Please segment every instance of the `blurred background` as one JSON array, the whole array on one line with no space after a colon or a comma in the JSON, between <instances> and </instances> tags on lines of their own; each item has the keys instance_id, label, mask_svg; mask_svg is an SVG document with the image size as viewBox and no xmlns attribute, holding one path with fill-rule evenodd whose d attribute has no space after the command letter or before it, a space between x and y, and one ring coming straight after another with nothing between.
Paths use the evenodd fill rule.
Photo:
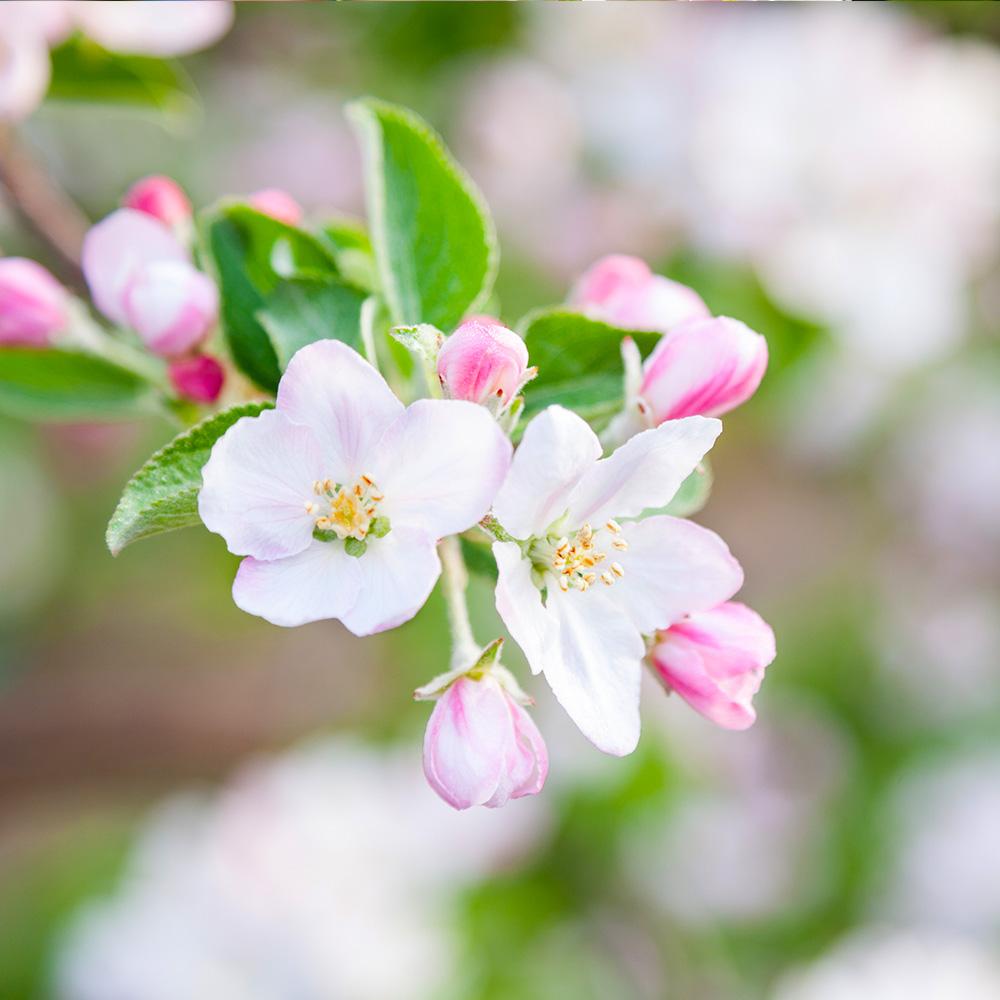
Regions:
<instances>
[{"instance_id":1,"label":"blurred background","mask_svg":"<svg viewBox=\"0 0 1000 1000\"><path fill-rule=\"evenodd\" d=\"M722 732L650 684L639 751L624 760L603 758L565 721L544 685L530 686L554 763L544 795L493 812L451 813L422 782L419 746L429 707L410 702L411 690L444 668L443 609L436 596L417 620L380 638L359 642L333 621L286 632L238 612L228 595L235 564L219 538L193 530L146 541L112 560L102 532L125 478L172 431L165 425L42 427L0 420L0 997L16 1000L432 1000L636 997L690 1000L996 1000L1000 995L1000 166L1000 16L992 3L915 4L239 4L231 30L213 47L181 60L182 91L159 110L50 100L18 128L19 141L92 220L112 210L128 184L149 172L174 175L199 204L264 187L286 188L311 213L361 214L359 157L340 110L347 99L367 93L408 104L435 124L484 190L500 227L503 255L498 290L504 320L563 299L573 278L604 253L635 253L768 337L772 366L756 399L730 416L714 454L715 492L698 520L723 534L747 571L744 598L775 626L779 651L758 699L759 722L746 733ZM0 246L59 267L10 208L0 203ZM480 637L500 634L486 580L472 586Z\"/></svg>"}]
</instances>

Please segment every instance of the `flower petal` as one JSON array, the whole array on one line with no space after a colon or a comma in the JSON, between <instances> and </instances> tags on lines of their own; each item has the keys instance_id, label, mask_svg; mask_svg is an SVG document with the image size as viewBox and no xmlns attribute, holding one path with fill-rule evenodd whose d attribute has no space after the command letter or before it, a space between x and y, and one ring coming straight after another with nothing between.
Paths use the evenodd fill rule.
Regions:
<instances>
[{"instance_id":1,"label":"flower petal","mask_svg":"<svg viewBox=\"0 0 1000 1000\"><path fill-rule=\"evenodd\" d=\"M351 482L367 472L364 464L370 461L377 443L386 429L403 411L403 406L377 371L355 351L338 341L328 340L314 343L300 349L289 363L279 385L276 406L292 421L312 428L323 447L326 470L323 476L342 482Z\"/></svg>"},{"instance_id":2,"label":"flower petal","mask_svg":"<svg viewBox=\"0 0 1000 1000\"><path fill-rule=\"evenodd\" d=\"M533 673L542 672L550 659L559 657L557 642L558 622L552 613L543 605L540 592L532 581L530 562L522 556L519 546L512 542L498 542L493 545L493 552L498 568L498 578L495 593L497 610L512 637L524 653Z\"/></svg>"},{"instance_id":3,"label":"flower petal","mask_svg":"<svg viewBox=\"0 0 1000 1000\"><path fill-rule=\"evenodd\" d=\"M510 470L494 502L494 512L505 529L517 538L526 538L540 533L565 512L572 490L600 457L602 448L595 434L582 418L561 406L550 406L533 419L528 425L511 463Z\"/></svg>"},{"instance_id":4,"label":"flower petal","mask_svg":"<svg viewBox=\"0 0 1000 1000\"><path fill-rule=\"evenodd\" d=\"M233 597L237 606L248 613L261 617L275 625L293 627L320 620L342 618L356 601L360 585L359 560L348 555L341 544L315 541L297 555L271 561L263 561L248 557L242 561L233 585Z\"/></svg>"},{"instance_id":5,"label":"flower petal","mask_svg":"<svg viewBox=\"0 0 1000 1000\"><path fill-rule=\"evenodd\" d=\"M313 483L324 476L320 445L311 430L293 423L278 411L268 410L255 417L242 417L217 441L202 472L203 483L199 496L199 515L208 529L222 536L231 552L267 560L281 558L301 552L311 543L314 520L305 507L313 494Z\"/></svg>"},{"instance_id":6,"label":"flower petal","mask_svg":"<svg viewBox=\"0 0 1000 1000\"><path fill-rule=\"evenodd\" d=\"M623 756L632 752L637 744L640 730L639 703L642 658L645 652L643 640L635 627L605 593L597 591L563 593L555 586L548 590L548 606L558 616L561 657L550 657L545 666L545 675L556 697L584 735L599 749L612 755Z\"/></svg>"},{"instance_id":7,"label":"flower petal","mask_svg":"<svg viewBox=\"0 0 1000 1000\"><path fill-rule=\"evenodd\" d=\"M394 526L384 538L369 540L366 552L357 559L360 575L360 589L356 603L346 614L340 616L345 626L356 635L363 636L393 628L411 619L426 601L436 582L441 570L434 539L423 532L412 528Z\"/></svg>"},{"instance_id":8,"label":"flower petal","mask_svg":"<svg viewBox=\"0 0 1000 1000\"><path fill-rule=\"evenodd\" d=\"M598 462L580 481L571 496L569 521L574 527L589 521L596 525L610 518L636 517L646 509L664 506L671 500L681 484L711 448L723 427L718 419L696 416L674 421L669 421L656 428L644 431L627 441L610 456Z\"/></svg>"},{"instance_id":9,"label":"flower petal","mask_svg":"<svg viewBox=\"0 0 1000 1000\"><path fill-rule=\"evenodd\" d=\"M731 597L742 585L744 573L723 540L715 533L690 521L668 516L657 516L626 525L624 535L629 548L615 555L624 570L624 576L607 592L624 614L629 616L637 629L645 635L666 627L687 614L712 608Z\"/></svg>"},{"instance_id":10,"label":"flower petal","mask_svg":"<svg viewBox=\"0 0 1000 1000\"><path fill-rule=\"evenodd\" d=\"M471 527L487 513L509 467L512 446L493 418L483 407L464 401L421 400L412 404L385 432L378 444L369 468L381 493L385 494L384 511L394 525L417 527L436 539Z\"/></svg>"},{"instance_id":11,"label":"flower petal","mask_svg":"<svg viewBox=\"0 0 1000 1000\"><path fill-rule=\"evenodd\" d=\"M234 5L223 0L162 0L156 3L123 3L110 0L88 0L88 2L73 4L74 12L84 33L110 51L165 57L177 56L205 48L215 43L231 26L234 16Z\"/></svg>"},{"instance_id":12,"label":"flower petal","mask_svg":"<svg viewBox=\"0 0 1000 1000\"><path fill-rule=\"evenodd\" d=\"M543 788L548 772L548 754L545 742L532 718L524 708L512 699L508 699L508 704L513 720L517 756L516 765L510 765L511 783L510 797L515 798L536 794Z\"/></svg>"}]
</instances>

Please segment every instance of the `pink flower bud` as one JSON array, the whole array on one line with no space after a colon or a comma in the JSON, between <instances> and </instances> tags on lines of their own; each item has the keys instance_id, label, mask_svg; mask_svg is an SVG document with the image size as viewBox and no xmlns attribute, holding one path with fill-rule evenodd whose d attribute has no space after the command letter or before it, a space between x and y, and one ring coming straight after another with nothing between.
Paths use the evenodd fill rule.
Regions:
<instances>
[{"instance_id":1,"label":"pink flower bud","mask_svg":"<svg viewBox=\"0 0 1000 1000\"><path fill-rule=\"evenodd\" d=\"M492 808L504 805L509 799L538 793L543 787L548 771L547 748L533 721L491 673L477 680L465 675L455 681L438 700L429 721L424 741L424 771L430 786L448 803L458 810L476 805L485 805Z\"/></svg>"},{"instance_id":2,"label":"pink flower bud","mask_svg":"<svg viewBox=\"0 0 1000 1000\"><path fill-rule=\"evenodd\" d=\"M192 215L192 206L184 191L170 178L159 174L142 179L134 184L126 193L122 200L123 207L133 209L151 216L171 227L175 227L186 222Z\"/></svg>"},{"instance_id":3,"label":"pink flower bud","mask_svg":"<svg viewBox=\"0 0 1000 1000\"><path fill-rule=\"evenodd\" d=\"M175 359L169 363L168 370L169 378L179 397L195 402L206 404L214 403L219 397L225 380L225 373L220 361L208 355L201 354L191 357Z\"/></svg>"},{"instance_id":4,"label":"pink flower bud","mask_svg":"<svg viewBox=\"0 0 1000 1000\"><path fill-rule=\"evenodd\" d=\"M767 366L768 352L765 339L741 322L725 317L688 320L663 337L645 363L639 394L649 409L652 424L693 415L718 416L743 403L757 390Z\"/></svg>"},{"instance_id":5,"label":"pink flower bud","mask_svg":"<svg viewBox=\"0 0 1000 1000\"><path fill-rule=\"evenodd\" d=\"M438 357L437 372L448 397L484 404L498 401L505 406L517 393L527 374L528 352L523 340L514 332L496 322L483 322L476 319L465 321L444 343Z\"/></svg>"},{"instance_id":6,"label":"pink flower bud","mask_svg":"<svg viewBox=\"0 0 1000 1000\"><path fill-rule=\"evenodd\" d=\"M16 344L34 346L43 346L48 343L52 335L66 327L68 320L68 293L45 268L30 259L12 257L0 259L0 344Z\"/></svg>"},{"instance_id":7,"label":"pink flower bud","mask_svg":"<svg viewBox=\"0 0 1000 1000\"><path fill-rule=\"evenodd\" d=\"M261 190L249 196L248 203L258 211L286 224L296 227L302 220L303 212L299 204L286 191L270 188Z\"/></svg>"},{"instance_id":8,"label":"pink flower bud","mask_svg":"<svg viewBox=\"0 0 1000 1000\"><path fill-rule=\"evenodd\" d=\"M753 610L738 602L726 602L709 611L690 614L664 631L657 633L657 641L650 654L652 665L665 686L675 691L697 711L721 727L736 730L748 728L757 718L751 700L759 689L766 668L776 656L774 632Z\"/></svg>"},{"instance_id":9,"label":"pink flower bud","mask_svg":"<svg viewBox=\"0 0 1000 1000\"><path fill-rule=\"evenodd\" d=\"M693 317L706 317L711 314L701 297L688 287L653 273L645 262L638 258L622 255L612 255L603 258L590 267L578 281L570 295L569 304L595 318L624 329L666 332L678 324Z\"/></svg>"}]
</instances>

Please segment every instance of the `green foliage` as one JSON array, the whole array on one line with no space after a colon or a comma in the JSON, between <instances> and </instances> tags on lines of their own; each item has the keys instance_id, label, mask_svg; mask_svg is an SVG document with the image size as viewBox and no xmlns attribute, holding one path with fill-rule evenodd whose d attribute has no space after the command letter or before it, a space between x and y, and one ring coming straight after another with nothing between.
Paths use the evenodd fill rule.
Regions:
<instances>
[{"instance_id":1,"label":"green foliage","mask_svg":"<svg viewBox=\"0 0 1000 1000\"><path fill-rule=\"evenodd\" d=\"M525 318L519 326L528 348L531 364L539 368L538 376L526 387L524 421L551 404L559 404L574 410L599 428L622 407L624 395L624 371L620 350L622 337L631 336L644 356L651 351L660 337L658 333L627 331L562 308L535 311Z\"/></svg>"},{"instance_id":2,"label":"green foliage","mask_svg":"<svg viewBox=\"0 0 1000 1000\"><path fill-rule=\"evenodd\" d=\"M261 387L272 391L276 388L281 372L278 356L267 330L260 320L259 313L273 306L275 293L283 283L300 279L323 281L340 277L332 250L317 238L240 203L228 203L205 211L198 220L205 264L218 282L221 298L221 319L228 345L238 366Z\"/></svg>"},{"instance_id":3,"label":"green foliage","mask_svg":"<svg viewBox=\"0 0 1000 1000\"><path fill-rule=\"evenodd\" d=\"M713 482L713 477L710 464L706 457L700 464L684 481L671 501L660 509L649 509L643 512L644 517L660 514L665 514L677 517L690 517L702 510L709 498Z\"/></svg>"},{"instance_id":4,"label":"green foliage","mask_svg":"<svg viewBox=\"0 0 1000 1000\"><path fill-rule=\"evenodd\" d=\"M368 206L372 241L381 285L394 325L410 325L426 322L445 330L453 328L465 314L479 307L490 295L499 258L492 220L477 190L425 122L408 110L368 98L349 106L349 113L359 133L365 153Z\"/></svg>"},{"instance_id":5,"label":"green foliage","mask_svg":"<svg viewBox=\"0 0 1000 1000\"><path fill-rule=\"evenodd\" d=\"M52 99L101 103L115 103L152 109L173 117L185 116L197 109L197 102L190 84L183 72L176 64L155 58L110 52L78 34L51 52L52 74L48 95Z\"/></svg>"},{"instance_id":6,"label":"green foliage","mask_svg":"<svg viewBox=\"0 0 1000 1000\"><path fill-rule=\"evenodd\" d=\"M238 420L246 416L255 416L273 404L267 403L251 403L235 407L213 416L180 435L155 454L139 469L126 486L107 528L106 539L109 550L116 556L126 545L139 539L200 523L197 507L198 492L201 486L201 471L216 440Z\"/></svg>"},{"instance_id":7,"label":"green foliage","mask_svg":"<svg viewBox=\"0 0 1000 1000\"><path fill-rule=\"evenodd\" d=\"M323 279L296 279L280 283L265 299L265 304L256 317L269 336L281 371L285 368L293 355L302 347L322 339L335 339L343 342L356 350L361 351L360 317L362 304L367 296L365 292L336 278Z\"/></svg>"},{"instance_id":8,"label":"green foliage","mask_svg":"<svg viewBox=\"0 0 1000 1000\"><path fill-rule=\"evenodd\" d=\"M0 412L22 419L45 422L65 422L121 419L152 411L155 398L150 383L136 373L95 355L66 350L5 347L0 353Z\"/></svg>"}]
</instances>

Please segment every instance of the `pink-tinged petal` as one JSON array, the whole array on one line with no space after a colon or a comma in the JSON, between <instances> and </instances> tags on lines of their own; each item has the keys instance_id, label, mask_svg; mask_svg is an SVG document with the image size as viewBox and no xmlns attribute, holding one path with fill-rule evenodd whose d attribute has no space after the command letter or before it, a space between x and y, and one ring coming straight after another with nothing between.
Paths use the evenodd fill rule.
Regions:
<instances>
[{"instance_id":1,"label":"pink-tinged petal","mask_svg":"<svg viewBox=\"0 0 1000 1000\"><path fill-rule=\"evenodd\" d=\"M218 360L208 355L198 355L172 361L168 367L168 374L173 388L181 398L204 404L210 404L218 399L225 381L225 370Z\"/></svg>"},{"instance_id":2,"label":"pink-tinged petal","mask_svg":"<svg viewBox=\"0 0 1000 1000\"><path fill-rule=\"evenodd\" d=\"M451 399L468 401L484 405L493 402L508 403L516 394L524 379L528 364L528 353L523 339L514 332L495 322L486 323L476 320L466 320L444 343L438 356L437 373L447 396Z\"/></svg>"},{"instance_id":3,"label":"pink-tinged petal","mask_svg":"<svg viewBox=\"0 0 1000 1000\"><path fill-rule=\"evenodd\" d=\"M124 290L123 299L127 324L137 332L150 351L165 357L177 356L193 349L206 337L217 321L219 304L218 292L214 283L207 276L185 261L155 261L139 267Z\"/></svg>"},{"instance_id":4,"label":"pink-tinged petal","mask_svg":"<svg viewBox=\"0 0 1000 1000\"><path fill-rule=\"evenodd\" d=\"M688 616L658 635L658 641L651 653L651 661L662 681L708 719L725 728L746 729L757 717L751 702L760 686L766 668L775 658L775 643L773 631L753 610L737 602L728 602L715 608Z\"/></svg>"},{"instance_id":5,"label":"pink-tinged petal","mask_svg":"<svg viewBox=\"0 0 1000 1000\"><path fill-rule=\"evenodd\" d=\"M91 228L86 235L82 250L82 268L96 307L113 322L124 325L128 323L125 295L138 270L149 263L164 261L189 263L189 255L165 225L148 215L131 209L119 209Z\"/></svg>"},{"instance_id":6,"label":"pink-tinged petal","mask_svg":"<svg viewBox=\"0 0 1000 1000\"><path fill-rule=\"evenodd\" d=\"M82 31L103 47L112 51L163 57L177 56L200 50L213 44L225 34L233 24L234 5L226 0L141 0L125 3L114 0L78 0L73 5L75 16Z\"/></svg>"},{"instance_id":7,"label":"pink-tinged petal","mask_svg":"<svg viewBox=\"0 0 1000 1000\"><path fill-rule=\"evenodd\" d=\"M640 730L639 701L642 659L645 652L643 639L632 623L606 594L598 590L561 592L558 587L549 587L547 603L559 619L560 656L550 658L545 665L545 676L557 699L584 735L599 749L608 754L623 756L632 752L637 744Z\"/></svg>"},{"instance_id":8,"label":"pink-tinged petal","mask_svg":"<svg viewBox=\"0 0 1000 1000\"><path fill-rule=\"evenodd\" d=\"M709 416L725 413L742 403L756 391L767 367L768 356L766 340L741 322L724 317L695 320L685 323L663 338L645 363L640 394L650 407L657 422L699 414Z\"/></svg>"},{"instance_id":9,"label":"pink-tinged petal","mask_svg":"<svg viewBox=\"0 0 1000 1000\"><path fill-rule=\"evenodd\" d=\"M122 199L122 206L144 213L171 227L177 226L192 218L192 206L186 194L174 180L169 177L161 175L153 175L140 180L131 186Z\"/></svg>"},{"instance_id":10,"label":"pink-tinged petal","mask_svg":"<svg viewBox=\"0 0 1000 1000\"><path fill-rule=\"evenodd\" d=\"M602 453L600 442L585 421L574 413L559 406L551 406L531 420L515 453L507 476L494 501L494 511L502 526L515 537L524 539L541 533L567 510L571 493L587 472L592 469Z\"/></svg>"},{"instance_id":11,"label":"pink-tinged petal","mask_svg":"<svg viewBox=\"0 0 1000 1000\"><path fill-rule=\"evenodd\" d=\"M256 210L290 226L296 226L301 223L303 216L302 208L287 192L274 188L268 188L256 192L248 197L248 203Z\"/></svg>"},{"instance_id":12,"label":"pink-tinged petal","mask_svg":"<svg viewBox=\"0 0 1000 1000\"><path fill-rule=\"evenodd\" d=\"M248 557L242 561L233 585L233 600L242 610L282 627L294 627L316 621L342 618L356 601L361 584L359 560L347 554L342 545L311 540L307 548L295 555L271 561L263 561Z\"/></svg>"},{"instance_id":13,"label":"pink-tinged petal","mask_svg":"<svg viewBox=\"0 0 1000 1000\"><path fill-rule=\"evenodd\" d=\"M360 589L356 603L340 617L346 627L356 635L363 636L391 629L409 620L420 610L433 589L441 570L434 539L420 530L394 526L384 538L369 538L366 552L357 559L360 575Z\"/></svg>"},{"instance_id":14,"label":"pink-tinged petal","mask_svg":"<svg viewBox=\"0 0 1000 1000\"><path fill-rule=\"evenodd\" d=\"M613 554L624 570L624 576L609 589L608 593L641 633L647 634L670 625L691 612L707 610L730 598L742 585L744 573L723 540L715 533L690 521L667 516L658 516L626 525L623 533L629 549Z\"/></svg>"},{"instance_id":15,"label":"pink-tinged petal","mask_svg":"<svg viewBox=\"0 0 1000 1000\"><path fill-rule=\"evenodd\" d=\"M42 102L48 89L51 72L49 52L43 36L30 32L22 33L5 31L0 54L0 121L19 121L29 116ZM3 7L15 7L15 4L4 4Z\"/></svg>"},{"instance_id":16,"label":"pink-tinged petal","mask_svg":"<svg viewBox=\"0 0 1000 1000\"><path fill-rule=\"evenodd\" d=\"M681 420L668 422L634 436L617 449L611 456L596 463L582 478L570 497L570 524L574 526L589 522L596 526L611 518L636 517L646 509L662 507L671 500L682 483L711 448L721 431L723 425L714 418L691 417Z\"/></svg>"},{"instance_id":17,"label":"pink-tinged petal","mask_svg":"<svg viewBox=\"0 0 1000 1000\"><path fill-rule=\"evenodd\" d=\"M541 593L531 580L531 563L522 556L519 546L511 542L497 542L492 546L498 569L498 576L495 593L497 611L514 640L523 651L533 673L541 673L552 658L559 658L558 639L558 622L554 615L542 602Z\"/></svg>"},{"instance_id":18,"label":"pink-tinged petal","mask_svg":"<svg viewBox=\"0 0 1000 1000\"><path fill-rule=\"evenodd\" d=\"M313 497L313 484L324 477L321 447L311 430L293 423L278 411L268 410L255 417L242 417L217 441L202 472L203 483L199 496L199 514L206 527L224 538L230 551L238 555L251 555L265 561L298 554L313 542L314 519L305 506Z\"/></svg>"},{"instance_id":19,"label":"pink-tinged petal","mask_svg":"<svg viewBox=\"0 0 1000 1000\"><path fill-rule=\"evenodd\" d=\"M42 346L48 343L52 335L64 329L68 322L68 293L44 267L29 258L0 258L0 344L16 344L32 346Z\"/></svg>"},{"instance_id":20,"label":"pink-tinged petal","mask_svg":"<svg viewBox=\"0 0 1000 1000\"><path fill-rule=\"evenodd\" d=\"M424 751L424 771L430 785L444 800L458 810L488 803L496 795L506 763L505 754L511 739L512 722L504 693L493 677L478 681L465 677L458 679L436 703L425 734Z\"/></svg>"},{"instance_id":21,"label":"pink-tinged petal","mask_svg":"<svg viewBox=\"0 0 1000 1000\"><path fill-rule=\"evenodd\" d=\"M394 526L416 526L435 539L468 529L486 514L509 468L512 446L493 418L484 408L464 401L421 400L412 404L390 425L376 447L367 471L386 498L382 510Z\"/></svg>"},{"instance_id":22,"label":"pink-tinged petal","mask_svg":"<svg viewBox=\"0 0 1000 1000\"><path fill-rule=\"evenodd\" d=\"M515 798L540 793L547 778L549 762L547 748L541 733L527 711L508 696L508 704L513 720L515 738L509 771L510 777L510 797Z\"/></svg>"},{"instance_id":23,"label":"pink-tinged petal","mask_svg":"<svg viewBox=\"0 0 1000 1000\"><path fill-rule=\"evenodd\" d=\"M366 466L374 455L377 443L389 425L404 412L404 408L378 372L355 351L338 341L328 340L317 342L300 349L291 360L280 382L277 395L277 408L293 422L311 427L324 448L325 476L340 482L352 482L361 475L370 473Z\"/></svg>"}]
</instances>

